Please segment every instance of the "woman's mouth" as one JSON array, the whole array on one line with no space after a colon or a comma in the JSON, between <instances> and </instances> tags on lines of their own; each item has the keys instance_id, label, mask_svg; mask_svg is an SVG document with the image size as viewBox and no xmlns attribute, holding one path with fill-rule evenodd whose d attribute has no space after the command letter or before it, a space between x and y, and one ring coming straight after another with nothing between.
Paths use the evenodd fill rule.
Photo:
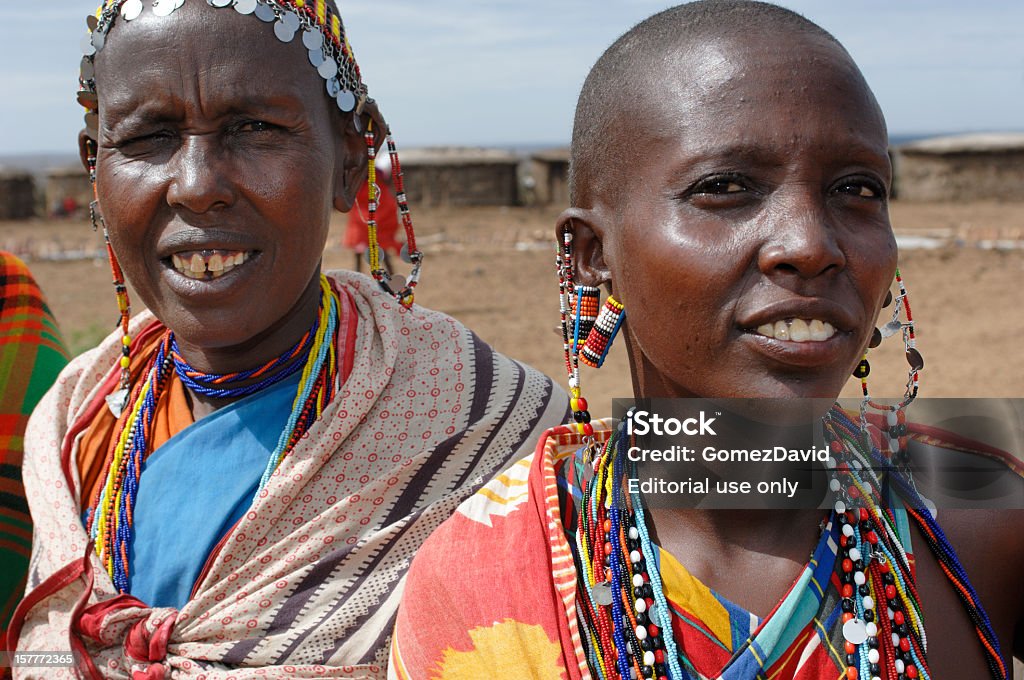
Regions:
<instances>
[{"instance_id":1,"label":"woman's mouth","mask_svg":"<svg viewBox=\"0 0 1024 680\"><path fill-rule=\"evenodd\" d=\"M825 341L833 337L836 333L836 329L828 322L817 319L787 318L770 323L766 323L757 327L756 331L759 335L777 340L800 343Z\"/></svg>"},{"instance_id":2,"label":"woman's mouth","mask_svg":"<svg viewBox=\"0 0 1024 680\"><path fill-rule=\"evenodd\" d=\"M212 280L220 277L242 264L252 257L255 251L244 251L213 249L174 252L170 258L171 265L177 272L190 279L203 280Z\"/></svg>"}]
</instances>

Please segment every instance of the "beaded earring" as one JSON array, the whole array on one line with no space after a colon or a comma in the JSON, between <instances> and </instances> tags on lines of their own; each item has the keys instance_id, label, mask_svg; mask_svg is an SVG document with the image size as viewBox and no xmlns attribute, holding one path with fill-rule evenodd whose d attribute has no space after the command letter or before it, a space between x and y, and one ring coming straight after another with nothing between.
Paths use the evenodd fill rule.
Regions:
<instances>
[{"instance_id":1,"label":"beaded earring","mask_svg":"<svg viewBox=\"0 0 1024 680\"><path fill-rule=\"evenodd\" d=\"M386 134L386 142L392 166L392 180L395 186L396 199L406 235L406 243L401 250L401 259L413 266L410 275L398 291L394 291L390 283L394 277L381 265L380 250L378 245L376 215L380 190L376 180L376 145L372 118L366 125L364 137L367 146L368 168L368 217L367 222L369 263L371 275L386 293L394 297L406 308L411 307L414 301L414 290L418 283L423 256L422 252L417 249L413 225L404 188L404 181L396 147L389 129ZM361 103L357 113L357 119L362 107Z\"/></svg>"},{"instance_id":2,"label":"beaded earring","mask_svg":"<svg viewBox=\"0 0 1024 680\"><path fill-rule=\"evenodd\" d=\"M556 264L559 280L561 330L563 339L563 348L570 395L570 406L573 412L573 419L578 433L588 438L592 437L593 429L586 399L581 396L579 374L580 332L583 327L590 324L587 318L596 311L598 289L591 287L574 285L572 253L573 233L571 227L567 226L563 228L561 243L556 245Z\"/></svg>"},{"instance_id":3,"label":"beaded earring","mask_svg":"<svg viewBox=\"0 0 1024 680\"><path fill-rule=\"evenodd\" d=\"M853 374L861 381L862 395L860 414L862 436L867 437L867 409L871 408L885 414L883 450L887 448L890 459L895 463L901 465L906 462L907 448L907 432L905 409L919 394L919 372L923 369L924 360L916 345L915 325L905 284L898 268L894 277L898 292L894 299L890 290L883 306L895 303L890 320L880 328L874 329L869 348L877 347L883 339L902 331L906 358L909 365L907 382L904 395L900 402L894 405L880 404L871 398L868 386L870 367L867 357L867 349ZM901 315L905 317L905 321L901 320Z\"/></svg>"},{"instance_id":4,"label":"beaded earring","mask_svg":"<svg viewBox=\"0 0 1024 680\"><path fill-rule=\"evenodd\" d=\"M118 419L126 407L130 391L130 352L131 338L129 334L129 322L131 314L130 302L123 274L115 253L110 242L108 230L99 208L96 184L96 164L97 146L95 140L87 139L87 160L89 177L93 192L93 199L90 203L90 216L94 231L101 227L108 257L111 267L113 283L119 311L118 325L121 329L122 336L119 385L117 390L106 396L106 402L113 415Z\"/></svg>"},{"instance_id":5,"label":"beaded earring","mask_svg":"<svg viewBox=\"0 0 1024 680\"><path fill-rule=\"evenodd\" d=\"M583 363L594 368L600 368L603 364L613 342L618 333L625 318L624 306L611 295L609 295L580 353Z\"/></svg>"},{"instance_id":6,"label":"beaded earring","mask_svg":"<svg viewBox=\"0 0 1024 680\"><path fill-rule=\"evenodd\" d=\"M576 289L575 299L570 301L574 306L571 310L573 317L572 350L576 352L580 352L593 329L598 316L598 308L600 303L598 287L578 285Z\"/></svg>"}]
</instances>

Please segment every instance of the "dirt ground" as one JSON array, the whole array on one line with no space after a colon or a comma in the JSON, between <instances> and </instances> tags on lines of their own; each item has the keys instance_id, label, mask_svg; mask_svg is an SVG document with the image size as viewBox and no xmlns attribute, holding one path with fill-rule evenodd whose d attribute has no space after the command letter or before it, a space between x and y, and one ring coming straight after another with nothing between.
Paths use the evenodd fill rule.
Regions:
<instances>
[{"instance_id":1,"label":"dirt ground","mask_svg":"<svg viewBox=\"0 0 1024 680\"><path fill-rule=\"evenodd\" d=\"M927 396L1024 396L1024 364L1019 346L1024 333L1024 315L1018 298L1024 285L1024 203L981 203L962 205L894 203L890 212L899 237L933 237L947 242L937 249L905 249L900 264L908 284L926 366L922 376L922 393ZM556 208L478 208L419 211L413 214L426 259L417 301L455 316L502 352L542 370L564 385L560 338L557 334L557 282L554 274L552 237ZM28 258L72 349L77 353L92 346L113 328L117 316L106 260L94 257L58 261L53 259L101 250L102 241L84 221L0 222L0 246ZM610 411L610 398L631 395L624 348L620 342L601 371L584 369L583 385L595 413ZM898 338L892 338L873 354L872 391L880 396L901 394L906 368ZM338 215L325 257L327 268L352 268L354 255L340 246L343 217ZM1018 246L1001 250L978 247L993 242ZM852 380L845 394L852 397L860 388Z\"/></svg>"}]
</instances>

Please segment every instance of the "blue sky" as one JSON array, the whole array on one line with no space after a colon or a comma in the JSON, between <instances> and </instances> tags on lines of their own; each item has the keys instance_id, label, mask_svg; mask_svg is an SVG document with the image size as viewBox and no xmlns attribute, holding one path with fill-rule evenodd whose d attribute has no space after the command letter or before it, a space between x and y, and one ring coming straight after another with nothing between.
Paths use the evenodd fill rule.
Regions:
<instances>
[{"instance_id":1,"label":"blue sky","mask_svg":"<svg viewBox=\"0 0 1024 680\"><path fill-rule=\"evenodd\" d=\"M669 4L647 0L429 0L385 0L377 2L340 1L350 38L369 86L403 145L452 144L512 145L567 143L576 96L588 69L606 46L632 25ZM839 2L820 0L784 0L780 3L801 13L833 33L853 55L879 99L893 135L957 131L1024 130L1024 2L980 0L972 2L922 0ZM82 116L74 98L85 15L94 7L95 1L61 0L16 3L6 0L0 14L6 33L0 49L4 106L0 108L0 154L73 151Z\"/></svg>"}]
</instances>

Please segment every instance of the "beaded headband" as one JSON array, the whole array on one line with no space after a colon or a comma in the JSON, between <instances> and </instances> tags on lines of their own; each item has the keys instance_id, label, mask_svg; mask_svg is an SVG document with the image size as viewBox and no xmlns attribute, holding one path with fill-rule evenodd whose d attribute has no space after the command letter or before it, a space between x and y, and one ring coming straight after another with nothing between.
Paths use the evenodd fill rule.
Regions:
<instances>
[{"instance_id":1,"label":"beaded headband","mask_svg":"<svg viewBox=\"0 0 1024 680\"><path fill-rule=\"evenodd\" d=\"M362 81L360 71L346 37L342 21L325 0L206 0L211 7L230 8L243 15L251 14L267 23L273 23L275 36L284 43L291 42L299 32L312 65L324 80L326 91L343 113L355 111L367 98L367 88ZM98 124L94 56L104 47L107 34L118 17L128 22L136 19L144 9L143 0L105 0L93 15L86 18L89 30L82 39L81 46L84 56L81 63L79 101L87 110L85 121L87 132L96 135ZM184 5L185 0L152 0L151 9L158 16L167 16Z\"/></svg>"}]
</instances>

